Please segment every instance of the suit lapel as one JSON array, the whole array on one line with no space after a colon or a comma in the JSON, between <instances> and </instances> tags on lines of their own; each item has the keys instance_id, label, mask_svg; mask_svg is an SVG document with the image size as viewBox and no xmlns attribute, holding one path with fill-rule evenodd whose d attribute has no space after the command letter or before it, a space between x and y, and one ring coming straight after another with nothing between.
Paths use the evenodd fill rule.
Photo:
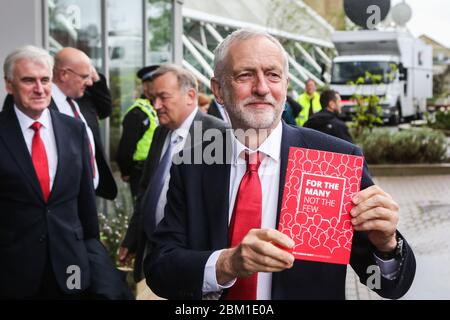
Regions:
<instances>
[{"instance_id":1,"label":"suit lapel","mask_svg":"<svg viewBox=\"0 0 450 320\"><path fill-rule=\"evenodd\" d=\"M66 157L71 154L67 150L69 145L67 138L67 129L63 127L62 122L58 119L59 113L56 109L49 107L54 134L56 143L57 155L57 168L54 181L53 186L50 193L49 202L54 198L59 197L54 194L63 189L59 186L61 186L63 182L63 169L65 165L71 159L66 159Z\"/></svg>"},{"instance_id":2,"label":"suit lapel","mask_svg":"<svg viewBox=\"0 0 450 320\"><path fill-rule=\"evenodd\" d=\"M14 108L4 111L5 116L1 125L0 123L0 138L2 138L5 144L10 151L17 165L23 172L25 176L29 181L39 198L43 201L43 196L39 182L32 161L31 156L28 150L19 122L15 113Z\"/></svg>"},{"instance_id":3,"label":"suit lapel","mask_svg":"<svg viewBox=\"0 0 450 320\"><path fill-rule=\"evenodd\" d=\"M231 162L230 158L232 153L226 150L231 150L231 139L227 138L231 133L228 129L224 135L225 143L223 144L224 148L223 152L225 164L214 164L210 165L204 164L205 171L204 169L202 178L203 190L202 189L204 203L208 217L211 243L214 249L224 248L228 246L229 195Z\"/></svg>"},{"instance_id":4,"label":"suit lapel","mask_svg":"<svg viewBox=\"0 0 450 320\"><path fill-rule=\"evenodd\" d=\"M189 135L191 140L189 145L187 142L189 141L186 141L184 148L184 149L191 148L191 147L203 142L203 132L204 128L202 126L201 129L203 130L195 130L196 124L197 123L198 124L202 123L202 121L204 117L203 113L199 110L197 110L197 112L195 116L189 129Z\"/></svg>"},{"instance_id":5,"label":"suit lapel","mask_svg":"<svg viewBox=\"0 0 450 320\"><path fill-rule=\"evenodd\" d=\"M49 106L49 110L52 110L60 112L59 111L59 110L53 98L52 98Z\"/></svg>"}]
</instances>

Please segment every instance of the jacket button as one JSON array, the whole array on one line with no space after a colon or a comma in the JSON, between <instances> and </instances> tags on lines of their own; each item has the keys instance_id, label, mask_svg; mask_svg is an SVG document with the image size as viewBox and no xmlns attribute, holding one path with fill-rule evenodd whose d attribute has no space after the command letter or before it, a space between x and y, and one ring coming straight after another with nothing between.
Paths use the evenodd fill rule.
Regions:
<instances>
[{"instance_id":1,"label":"jacket button","mask_svg":"<svg viewBox=\"0 0 450 320\"><path fill-rule=\"evenodd\" d=\"M42 243L46 241L46 236L44 235L42 235L39 240L40 243Z\"/></svg>"}]
</instances>

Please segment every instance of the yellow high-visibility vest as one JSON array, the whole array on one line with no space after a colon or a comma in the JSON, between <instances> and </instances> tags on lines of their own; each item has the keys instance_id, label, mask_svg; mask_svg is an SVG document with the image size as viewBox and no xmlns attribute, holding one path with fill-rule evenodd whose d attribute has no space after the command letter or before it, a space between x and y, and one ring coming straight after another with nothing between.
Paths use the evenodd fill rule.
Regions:
<instances>
[{"instance_id":1,"label":"yellow high-visibility vest","mask_svg":"<svg viewBox=\"0 0 450 320\"><path fill-rule=\"evenodd\" d=\"M138 142L136 146L135 152L133 156L133 161L145 161L148 155L149 150L152 142L153 135L155 130L158 125L158 121L157 114L150 102L146 99L139 98L135 102L131 107L129 107L125 113L125 115L129 112L135 108L138 108L148 116L149 122L149 127L141 138Z\"/></svg>"},{"instance_id":2,"label":"yellow high-visibility vest","mask_svg":"<svg viewBox=\"0 0 450 320\"><path fill-rule=\"evenodd\" d=\"M322 107L320 103L320 95L316 92L313 93L313 97L311 99L310 96L305 92L299 96L297 100L297 101L301 106L302 108L299 114L296 119L296 122L298 126L303 126L306 121L308 120L311 106L312 104L312 113L316 113L322 110Z\"/></svg>"}]
</instances>

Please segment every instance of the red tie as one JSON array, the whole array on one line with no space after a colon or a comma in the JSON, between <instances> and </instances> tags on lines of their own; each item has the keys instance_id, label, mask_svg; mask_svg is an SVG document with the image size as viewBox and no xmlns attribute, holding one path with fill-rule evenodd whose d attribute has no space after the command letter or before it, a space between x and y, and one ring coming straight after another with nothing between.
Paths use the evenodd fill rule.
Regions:
<instances>
[{"instance_id":1,"label":"red tie","mask_svg":"<svg viewBox=\"0 0 450 320\"><path fill-rule=\"evenodd\" d=\"M48 160L44 144L40 136L40 129L43 125L39 122L35 122L29 127L35 131L32 142L32 161L34 165L35 169L42 191L44 199L47 203L50 193L50 180L49 173Z\"/></svg>"},{"instance_id":2,"label":"red tie","mask_svg":"<svg viewBox=\"0 0 450 320\"><path fill-rule=\"evenodd\" d=\"M69 104L73 113L75 118L78 119L80 118L79 114L72 99L69 97L67 97L67 101Z\"/></svg>"},{"instance_id":3,"label":"red tie","mask_svg":"<svg viewBox=\"0 0 450 320\"><path fill-rule=\"evenodd\" d=\"M80 116L72 99L73 98L67 97L67 99L66 99L70 106L74 115L74 118L79 119L80 119L81 121ZM93 174L94 179L96 175L95 165L94 160L95 162L93 150L89 139L89 149L91 157L91 163Z\"/></svg>"},{"instance_id":4,"label":"red tie","mask_svg":"<svg viewBox=\"0 0 450 320\"><path fill-rule=\"evenodd\" d=\"M262 194L261 184L258 173L258 170L261 163L261 154L257 152L250 155L246 154L247 170L241 181L236 198L232 217L229 228L229 235L230 247L234 247L240 243L245 235L252 229L257 228L261 228ZM226 300L256 300L257 284L257 272L251 276L246 278L238 278L235 284L227 291Z\"/></svg>"}]
</instances>

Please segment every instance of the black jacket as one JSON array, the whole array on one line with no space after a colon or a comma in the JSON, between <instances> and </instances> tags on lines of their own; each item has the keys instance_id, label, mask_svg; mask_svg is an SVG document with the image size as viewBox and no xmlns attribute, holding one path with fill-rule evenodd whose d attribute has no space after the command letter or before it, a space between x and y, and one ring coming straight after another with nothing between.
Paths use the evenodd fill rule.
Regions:
<instances>
[{"instance_id":1,"label":"black jacket","mask_svg":"<svg viewBox=\"0 0 450 320\"><path fill-rule=\"evenodd\" d=\"M19 299L31 297L37 292L47 263L51 263L57 281L62 291L75 293L85 290L90 284L91 278L87 251L84 243L84 239L99 239L99 229L93 185L87 134L84 126L81 122L50 109L56 143L58 159L56 175L48 202L44 201L38 179L17 118L13 108L0 113L0 256L2 257L0 265L0 297ZM77 265L81 270L80 289L71 291L67 287L67 268L72 265Z\"/></svg>"},{"instance_id":2,"label":"black jacket","mask_svg":"<svg viewBox=\"0 0 450 320\"><path fill-rule=\"evenodd\" d=\"M77 100L80 110L93 134L95 143L95 151L97 164L99 172L99 184L96 190L96 195L105 199L112 200L116 198L118 190L108 161L105 152L104 147L102 143L99 126L99 119L103 119L111 115L112 109L112 101L105 77L101 74L99 74L101 80L96 82L91 86L87 88L83 97L78 99Z\"/></svg>"},{"instance_id":3,"label":"black jacket","mask_svg":"<svg viewBox=\"0 0 450 320\"><path fill-rule=\"evenodd\" d=\"M346 125L336 114L324 109L321 111L312 115L304 125L304 127L311 128L336 137L340 138L349 142L352 142L352 139L349 133L348 128Z\"/></svg>"}]
</instances>

